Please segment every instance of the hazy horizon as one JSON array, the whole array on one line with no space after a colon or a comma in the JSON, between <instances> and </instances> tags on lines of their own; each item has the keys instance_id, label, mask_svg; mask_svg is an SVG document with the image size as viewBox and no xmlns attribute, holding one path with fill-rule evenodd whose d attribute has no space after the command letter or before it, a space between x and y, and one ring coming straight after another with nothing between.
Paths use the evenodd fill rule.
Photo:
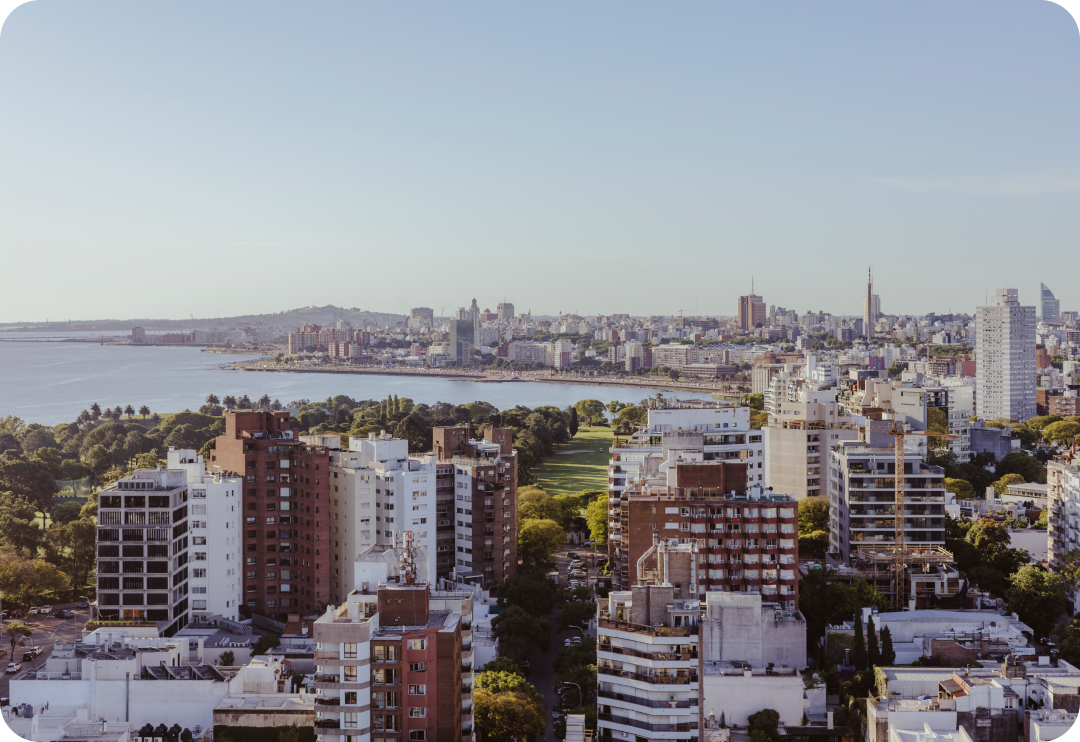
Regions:
<instances>
[{"instance_id":1,"label":"hazy horizon","mask_svg":"<svg viewBox=\"0 0 1080 742\"><path fill-rule=\"evenodd\" d=\"M768 305L859 316L870 264L884 314L971 313L995 287L1018 287L1022 304L1038 306L1040 281L1055 291L1063 310L1080 310L1080 291L1054 263L1074 254L1080 225L1080 83L1080 36L1070 14L1051 2L766 4L689 2L673 7L637 2L518 6L483 1L457 7L330 3L296 9L295 4L38 0L15 9L0 36L0 238L9 282L0 298L0 322L238 316L329 304L403 314L416 305L450 313L476 296L482 309L505 299L534 314L731 315L752 281Z\"/></svg>"}]
</instances>

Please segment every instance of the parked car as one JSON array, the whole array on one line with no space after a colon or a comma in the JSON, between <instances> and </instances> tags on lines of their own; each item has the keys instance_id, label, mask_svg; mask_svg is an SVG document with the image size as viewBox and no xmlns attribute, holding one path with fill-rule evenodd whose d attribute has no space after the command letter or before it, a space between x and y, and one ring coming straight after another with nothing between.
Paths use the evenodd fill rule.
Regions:
<instances>
[{"instance_id":1,"label":"parked car","mask_svg":"<svg viewBox=\"0 0 1080 742\"><path fill-rule=\"evenodd\" d=\"M40 612L42 614L51 614L52 612L52 606L50 605L46 605L41 607Z\"/></svg>"},{"instance_id":2,"label":"parked car","mask_svg":"<svg viewBox=\"0 0 1080 742\"><path fill-rule=\"evenodd\" d=\"M35 615L39 614L39 610L41 610L37 607L31 607L29 610L29 614L27 615Z\"/></svg>"},{"instance_id":3,"label":"parked car","mask_svg":"<svg viewBox=\"0 0 1080 742\"><path fill-rule=\"evenodd\" d=\"M572 560L576 560L580 559L580 555L578 553L574 552L569 552L568 555Z\"/></svg>"},{"instance_id":4,"label":"parked car","mask_svg":"<svg viewBox=\"0 0 1080 742\"><path fill-rule=\"evenodd\" d=\"M22 609L18 610L11 611L11 618L24 618L26 615L26 611Z\"/></svg>"},{"instance_id":5,"label":"parked car","mask_svg":"<svg viewBox=\"0 0 1080 742\"><path fill-rule=\"evenodd\" d=\"M38 647L33 647L25 651L22 658L24 662L32 661L42 654L43 650Z\"/></svg>"},{"instance_id":6,"label":"parked car","mask_svg":"<svg viewBox=\"0 0 1080 742\"><path fill-rule=\"evenodd\" d=\"M564 645L565 647L569 647L581 644L582 640L580 636L575 636L565 640Z\"/></svg>"},{"instance_id":7,"label":"parked car","mask_svg":"<svg viewBox=\"0 0 1080 742\"><path fill-rule=\"evenodd\" d=\"M21 665L13 662L7 665L6 673L11 674L19 672L22 668L21 669Z\"/></svg>"},{"instance_id":8,"label":"parked car","mask_svg":"<svg viewBox=\"0 0 1080 742\"><path fill-rule=\"evenodd\" d=\"M81 609L87 608L89 607L89 603L86 598L79 598L78 606L77 607Z\"/></svg>"},{"instance_id":9,"label":"parked car","mask_svg":"<svg viewBox=\"0 0 1080 742\"><path fill-rule=\"evenodd\" d=\"M75 613L69 610L59 610L54 614L57 618L66 619L74 618Z\"/></svg>"}]
</instances>

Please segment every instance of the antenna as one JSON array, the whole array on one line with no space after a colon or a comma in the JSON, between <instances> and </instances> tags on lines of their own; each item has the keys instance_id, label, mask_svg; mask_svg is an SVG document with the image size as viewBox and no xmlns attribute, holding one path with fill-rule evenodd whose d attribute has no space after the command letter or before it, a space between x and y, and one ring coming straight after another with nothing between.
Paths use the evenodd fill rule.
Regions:
<instances>
[{"instance_id":1,"label":"antenna","mask_svg":"<svg viewBox=\"0 0 1080 742\"><path fill-rule=\"evenodd\" d=\"M413 531L409 530L403 532L403 542L400 559L402 573L405 580L405 584L410 585L416 584L417 570L414 541L413 543Z\"/></svg>"}]
</instances>

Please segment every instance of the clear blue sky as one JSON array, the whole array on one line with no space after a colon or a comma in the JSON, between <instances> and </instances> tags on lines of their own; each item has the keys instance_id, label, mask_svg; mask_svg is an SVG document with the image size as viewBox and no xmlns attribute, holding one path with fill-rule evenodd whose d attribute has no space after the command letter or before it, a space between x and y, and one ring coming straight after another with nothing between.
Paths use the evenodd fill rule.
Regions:
<instances>
[{"instance_id":1,"label":"clear blue sky","mask_svg":"<svg viewBox=\"0 0 1080 742\"><path fill-rule=\"evenodd\" d=\"M1080 35L1069 13L1049 2L716 2L411 3L401 2L182 2L38 0L14 11L0 38L0 320L213 316L328 304L403 312L418 304L449 311L473 298L491 309L505 296L522 312L733 313L752 276L767 303L803 310L860 313L867 265L873 263L884 312L973 311L988 287L1017 286L1024 303L1035 304L1040 280L1055 290L1065 309L1079 309L1080 152Z\"/></svg>"}]
</instances>

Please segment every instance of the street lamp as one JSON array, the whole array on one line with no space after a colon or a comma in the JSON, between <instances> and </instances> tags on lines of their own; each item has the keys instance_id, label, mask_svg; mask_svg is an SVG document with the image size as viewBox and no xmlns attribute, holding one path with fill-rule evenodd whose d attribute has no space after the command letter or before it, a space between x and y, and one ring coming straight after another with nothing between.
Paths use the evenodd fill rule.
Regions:
<instances>
[{"instance_id":1,"label":"street lamp","mask_svg":"<svg viewBox=\"0 0 1080 742\"><path fill-rule=\"evenodd\" d=\"M581 686L575 683L568 681L562 681L567 685L573 685L578 689L579 693L579 707L583 706L583 698Z\"/></svg>"}]
</instances>

